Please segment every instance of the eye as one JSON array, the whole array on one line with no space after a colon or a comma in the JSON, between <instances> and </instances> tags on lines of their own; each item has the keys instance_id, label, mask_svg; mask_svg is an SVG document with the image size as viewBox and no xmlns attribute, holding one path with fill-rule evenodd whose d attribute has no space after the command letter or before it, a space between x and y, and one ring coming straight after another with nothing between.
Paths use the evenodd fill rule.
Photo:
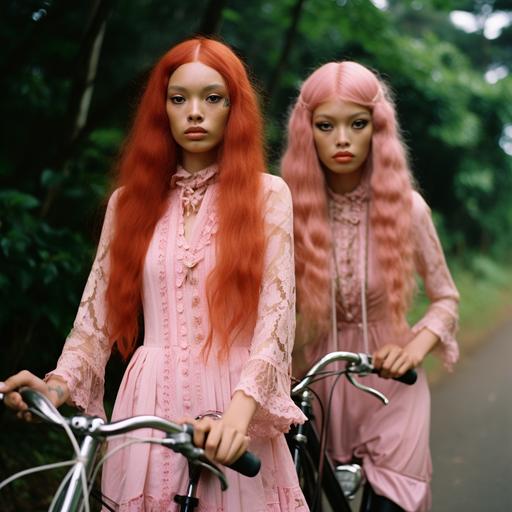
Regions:
<instances>
[{"instance_id":1,"label":"eye","mask_svg":"<svg viewBox=\"0 0 512 512\"><path fill-rule=\"evenodd\" d=\"M173 95L168 98L168 100L172 103L178 105L180 105L184 103L185 102L185 98L183 96L179 95Z\"/></svg>"},{"instance_id":2,"label":"eye","mask_svg":"<svg viewBox=\"0 0 512 512\"><path fill-rule=\"evenodd\" d=\"M321 131L325 131L323 132L329 131L332 129L332 125L330 122L324 121L320 121L316 123L315 124L316 128L320 130Z\"/></svg>"},{"instance_id":3,"label":"eye","mask_svg":"<svg viewBox=\"0 0 512 512\"><path fill-rule=\"evenodd\" d=\"M357 119L353 121L352 126L353 128L357 130L361 130L365 128L369 123L369 120L367 119Z\"/></svg>"},{"instance_id":4,"label":"eye","mask_svg":"<svg viewBox=\"0 0 512 512\"><path fill-rule=\"evenodd\" d=\"M209 103L214 103L212 104L219 103L223 98L221 95L217 94L211 94L207 96L206 101Z\"/></svg>"}]
</instances>

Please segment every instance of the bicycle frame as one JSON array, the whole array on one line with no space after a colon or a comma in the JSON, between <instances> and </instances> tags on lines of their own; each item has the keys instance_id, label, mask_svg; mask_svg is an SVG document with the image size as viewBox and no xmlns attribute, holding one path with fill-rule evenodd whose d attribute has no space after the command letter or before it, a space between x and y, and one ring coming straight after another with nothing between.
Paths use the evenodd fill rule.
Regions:
<instances>
[{"instance_id":1,"label":"bicycle frame","mask_svg":"<svg viewBox=\"0 0 512 512\"><path fill-rule=\"evenodd\" d=\"M128 433L136 429L147 428L155 429L165 433L167 437L144 439L140 442L149 442L165 446L187 458L188 462L190 479L186 495L182 496L177 495L174 501L180 505L180 512L192 512L198 505L199 500L195 495L201 470L206 468L219 479L222 491L226 490L228 486L226 478L221 470L205 457L203 449L193 446L193 427L186 424L180 425L156 416L137 416L110 423L105 422L102 418L78 415L67 418L63 417L46 397L31 389L25 388L20 391L24 400L29 406L29 411L38 416L45 421L63 427L70 436L75 450L76 459L72 461L73 467L61 484L54 498L52 510L60 512L77 512L88 509L89 481L93 472L99 445L108 437ZM259 472L260 461L249 452L245 453L229 467L247 476L254 476ZM79 446L71 431L83 436ZM0 401L4 398L0 392ZM7 479L2 485L11 480Z\"/></svg>"},{"instance_id":2,"label":"bicycle frame","mask_svg":"<svg viewBox=\"0 0 512 512\"><path fill-rule=\"evenodd\" d=\"M300 477L304 461L305 451L310 456L317 469L320 464L321 448L318 434L313 423L314 417L312 410L312 394L308 389L304 389L296 403L308 419L304 424L294 427L288 435L288 440L297 473ZM331 507L335 510L341 512L351 512L350 506L337 479L334 466L329 458L325 453L324 456L321 486ZM312 510L315 505L316 489L303 489L307 501ZM317 500L322 499L318 495Z\"/></svg>"},{"instance_id":3,"label":"bicycle frame","mask_svg":"<svg viewBox=\"0 0 512 512\"><path fill-rule=\"evenodd\" d=\"M321 453L322 449L320 439L313 423L314 417L312 405L313 394L308 387L314 380L319 378L320 372L327 366L336 361L344 361L348 364L345 369L340 372L331 372L331 376L337 373L343 374L351 384L362 391L373 395L387 406L388 400L380 391L364 385L356 379L354 375L364 376L376 372L368 354L337 351L325 355L308 371L306 375L292 390L292 397L308 419L305 424L294 427L287 436L288 442L299 478L305 470L305 456L309 457L315 467L310 469L316 479L320 478L319 474L321 471L321 481L317 483L318 490L304 489L307 483L303 482L303 490L310 507L316 511L322 509L321 503L320 488L322 489L329 503L334 510L342 512L351 512L348 500L336 475L336 469L327 455ZM396 379L407 384L413 384L417 376L415 370L411 370L403 376ZM351 470L353 465L349 465Z\"/></svg>"}]
</instances>

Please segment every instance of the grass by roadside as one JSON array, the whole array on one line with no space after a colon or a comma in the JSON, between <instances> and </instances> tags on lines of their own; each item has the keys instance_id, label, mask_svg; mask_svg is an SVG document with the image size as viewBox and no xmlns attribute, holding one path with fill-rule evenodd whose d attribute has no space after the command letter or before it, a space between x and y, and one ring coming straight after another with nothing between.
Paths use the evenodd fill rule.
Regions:
<instances>
[{"instance_id":1,"label":"grass by roadside","mask_svg":"<svg viewBox=\"0 0 512 512\"><path fill-rule=\"evenodd\" d=\"M506 321L512 318L512 265L498 265L484 256L473 258L470 270L454 263L451 267L453 277L461 296L460 305L460 327L457 335L462 359L487 340L493 331L498 328ZM441 362L437 357L429 355L424 363L431 383L437 383L446 373ZM421 291L416 300L410 316L411 323L422 316L429 302Z\"/></svg>"}]
</instances>

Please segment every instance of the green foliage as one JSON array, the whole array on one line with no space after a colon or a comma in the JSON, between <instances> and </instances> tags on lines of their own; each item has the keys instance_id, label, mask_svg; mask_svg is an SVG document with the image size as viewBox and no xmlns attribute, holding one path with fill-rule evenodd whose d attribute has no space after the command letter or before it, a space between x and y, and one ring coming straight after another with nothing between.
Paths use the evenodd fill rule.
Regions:
<instances>
[{"instance_id":1,"label":"green foliage","mask_svg":"<svg viewBox=\"0 0 512 512\"><path fill-rule=\"evenodd\" d=\"M93 7L104 2L28 1L6 0L0 4L0 52L2 125L0 129L0 326L3 341L0 377L24 367L42 374L52 368L71 325L92 258L113 167L150 66L174 43L196 32L211 1L173 2L166 0L129 0L111 3L90 106L84 128L76 131L75 109L83 91L79 78L84 74ZM374 68L392 85L404 138L410 149L412 166L421 190L434 211L434 217L447 254L467 266L456 275L462 281L463 301L472 304L471 286L478 280L483 283L478 292L492 294L491 286L506 278L493 261L509 255L512 238L512 158L503 149L512 147L512 79L509 75L493 84L485 81L485 72L500 65L512 70L512 26L506 27L498 38L488 41L479 30L470 34L456 28L449 19L453 9L489 15L492 9L512 10L506 1L454 0L389 0L387 9L380 9L367 0L291 0L252 2L232 0L223 4L219 36L234 47L245 60L262 95L270 169L277 174L288 110L304 77L317 66L331 60L353 59ZM114 362L108 371L116 383L122 367ZM27 495L29 487L19 486L19 496ZM44 14L36 22L31 15L42 10ZM463 322L469 322L472 314L463 313ZM292 16L298 12L297 25ZM108 387L107 398L114 394Z\"/></svg>"}]
</instances>

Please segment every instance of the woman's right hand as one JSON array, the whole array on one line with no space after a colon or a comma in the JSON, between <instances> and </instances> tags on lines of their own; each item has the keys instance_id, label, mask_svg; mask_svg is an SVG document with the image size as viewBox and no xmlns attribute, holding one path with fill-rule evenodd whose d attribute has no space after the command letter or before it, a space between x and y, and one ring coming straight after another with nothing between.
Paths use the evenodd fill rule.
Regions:
<instances>
[{"instance_id":1,"label":"woman's right hand","mask_svg":"<svg viewBox=\"0 0 512 512\"><path fill-rule=\"evenodd\" d=\"M67 400L69 393L65 384L59 379L50 379L47 383L27 370L22 371L10 377L4 382L0 384L0 393L4 393L4 402L6 406L16 411L19 418L27 421L31 421L32 417L31 413L27 411L28 406L23 400L20 393L16 391L22 387L29 387L39 392L45 396L57 407L61 405Z\"/></svg>"}]
</instances>

